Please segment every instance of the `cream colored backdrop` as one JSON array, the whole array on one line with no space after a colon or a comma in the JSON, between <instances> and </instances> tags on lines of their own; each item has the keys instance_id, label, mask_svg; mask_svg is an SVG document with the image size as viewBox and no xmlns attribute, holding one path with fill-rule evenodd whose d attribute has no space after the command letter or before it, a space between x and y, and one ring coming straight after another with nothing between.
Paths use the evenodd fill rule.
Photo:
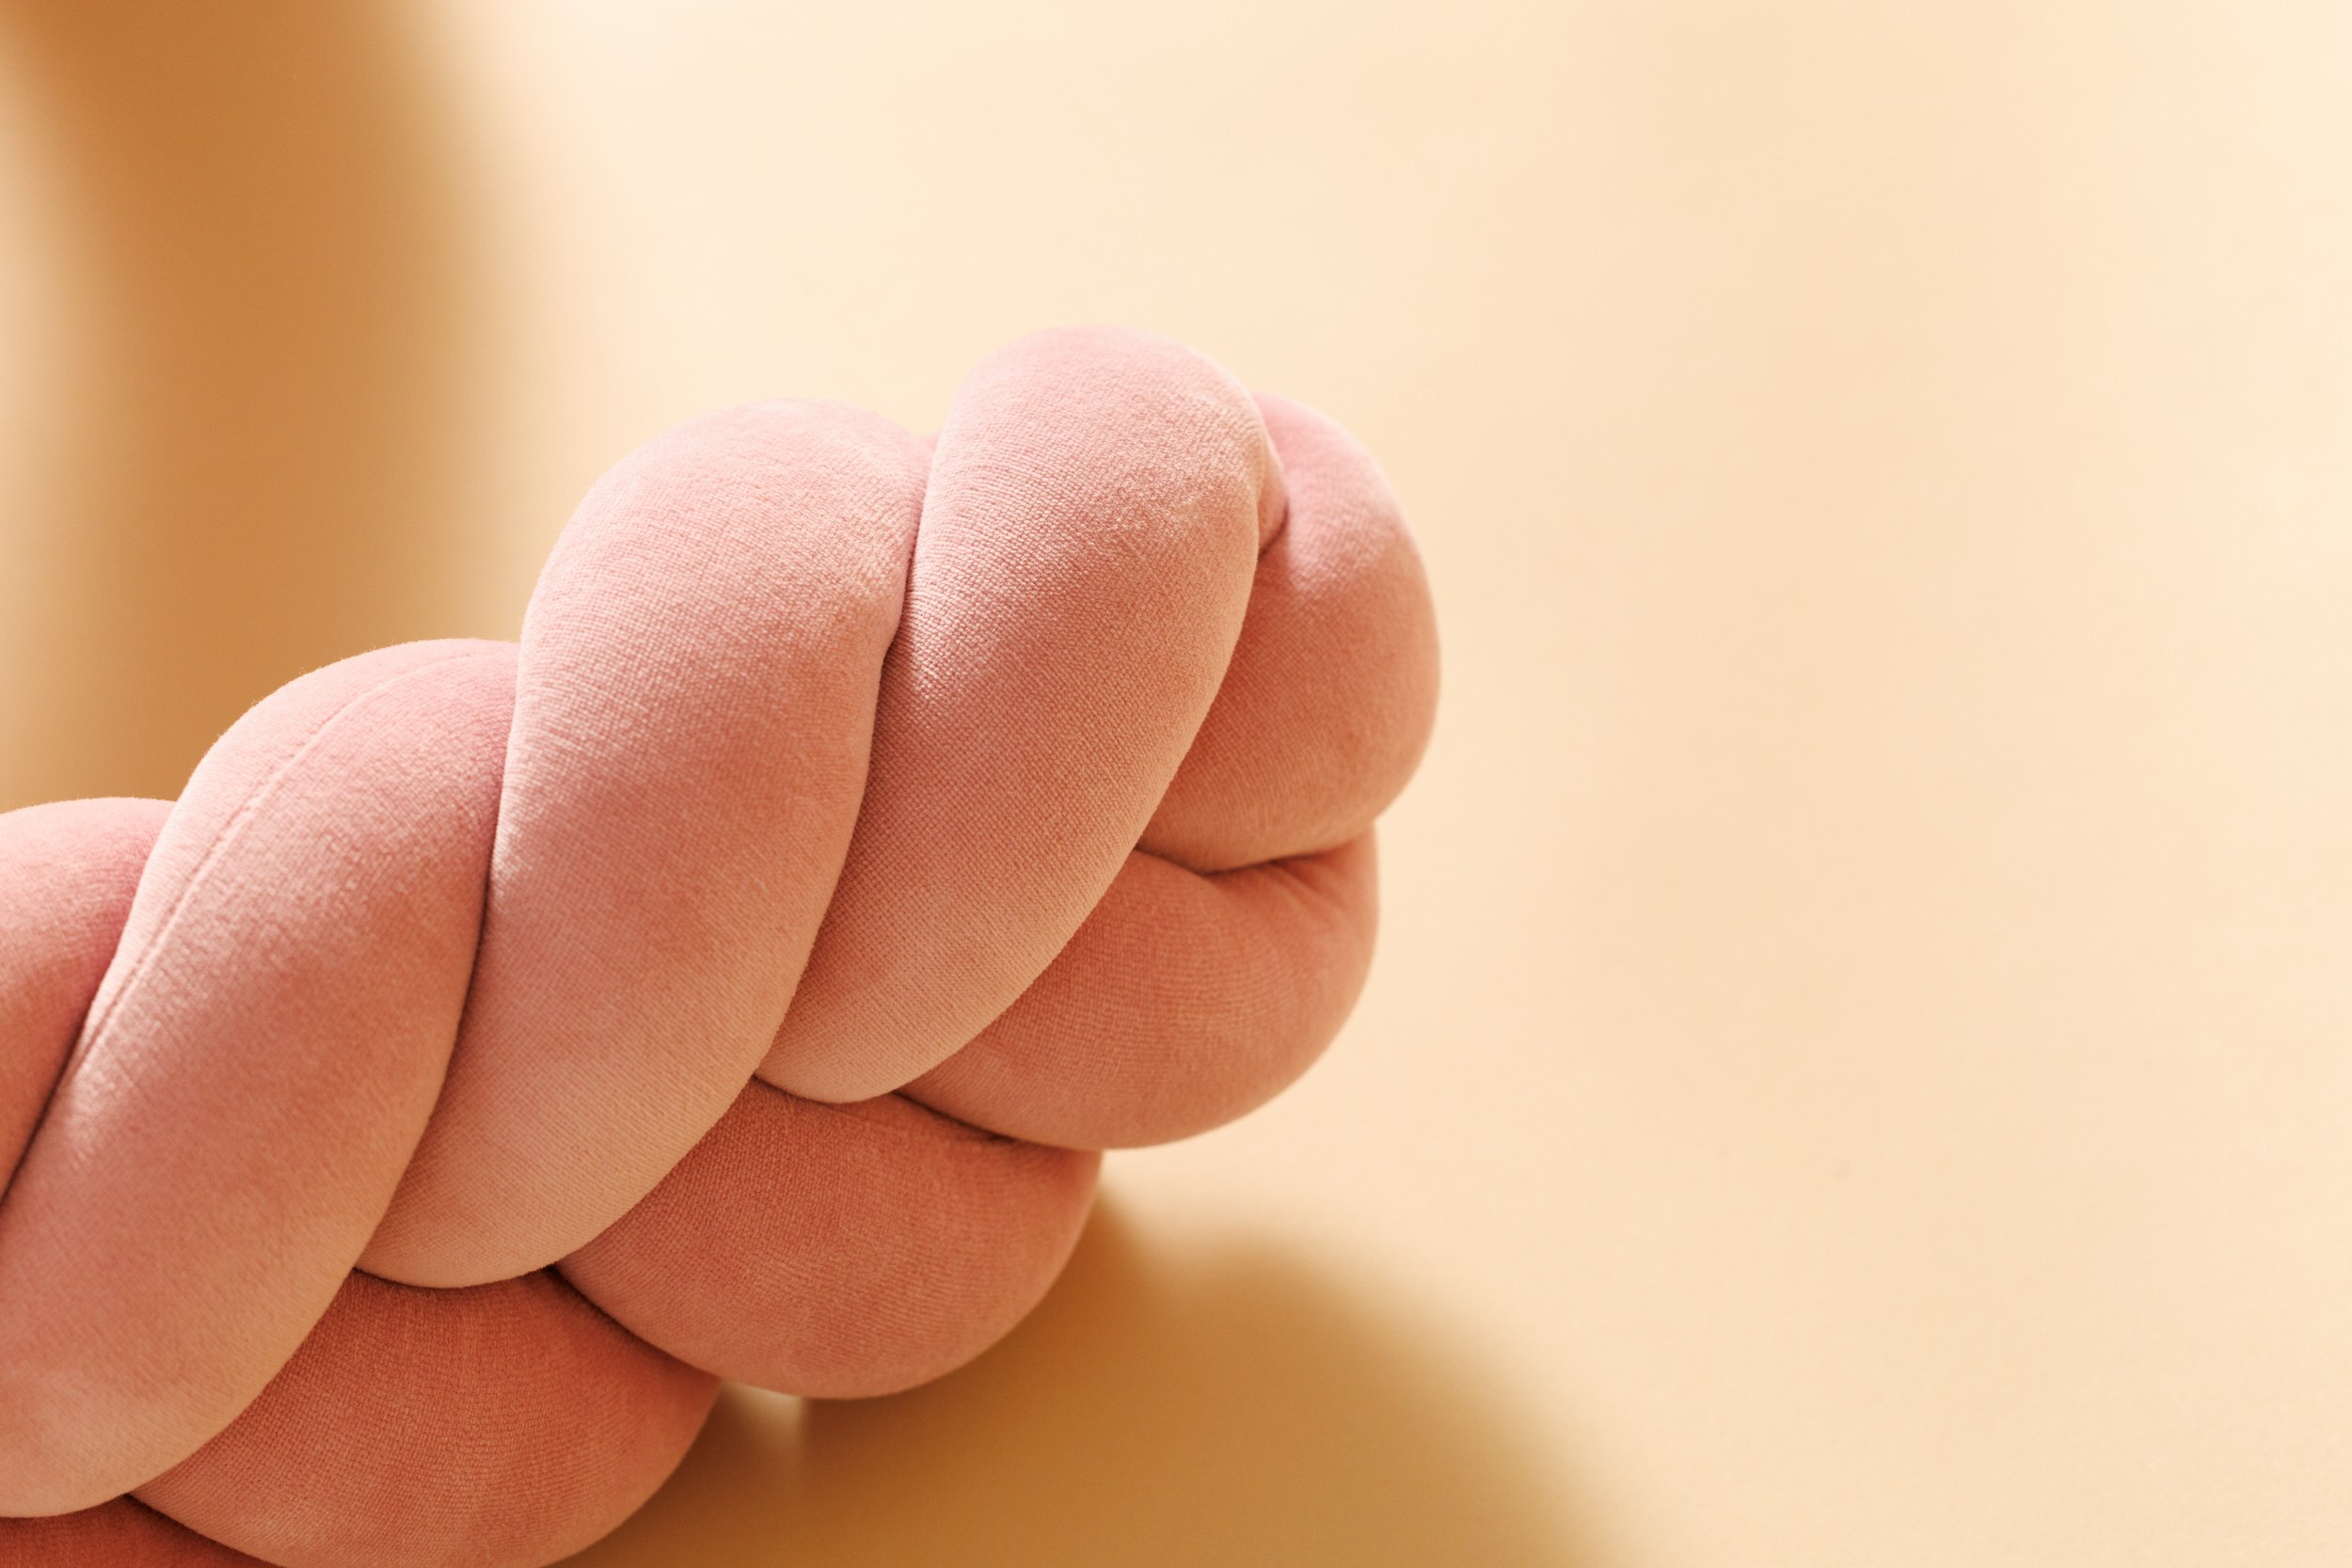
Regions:
<instances>
[{"instance_id":1,"label":"cream colored backdrop","mask_svg":"<svg viewBox=\"0 0 2352 1568\"><path fill-rule=\"evenodd\" d=\"M927 423L977 355L1035 325L1107 318L1168 331L1346 420L1387 462L1428 553L1447 641L1447 703L1427 768L1385 832L1389 923L1373 986L1334 1055L1276 1108L1197 1144L1112 1161L1102 1218L1039 1318L965 1374L896 1401L814 1409L733 1395L676 1482L591 1563L1547 1564L1561 1568L2343 1562L2352 1530L2352 18L2324 4L1385 4L362 3L196 8L10 2L0 17L0 805L77 792L172 792L209 736L272 685L323 659L407 636L508 634L571 498L626 446L704 406L774 391L839 397Z\"/></svg>"}]
</instances>

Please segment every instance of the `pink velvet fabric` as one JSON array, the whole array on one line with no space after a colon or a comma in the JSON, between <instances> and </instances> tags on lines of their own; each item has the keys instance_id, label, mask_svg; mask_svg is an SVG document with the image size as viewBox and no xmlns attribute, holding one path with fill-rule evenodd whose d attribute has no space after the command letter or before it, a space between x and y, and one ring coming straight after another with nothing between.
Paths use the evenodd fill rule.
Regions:
<instances>
[{"instance_id":1,"label":"pink velvet fabric","mask_svg":"<svg viewBox=\"0 0 2352 1568\"><path fill-rule=\"evenodd\" d=\"M1087 328L1025 339L974 372L934 443L835 404L761 403L698 420L634 452L593 489L547 565L518 645L453 641L384 649L313 673L264 699L214 746L177 801L79 800L0 818L0 1561L530 1564L576 1551L643 1502L691 1443L722 1375L821 1398L881 1393L931 1378L982 1351L1037 1302L1075 1242L1104 1148L1181 1137L1247 1112L1300 1073L1338 1029L1367 972L1375 916L1372 822L1412 772L1435 713L1437 641L1422 568L1377 468L1329 420L1243 388L1190 350L1131 332Z\"/></svg>"}]
</instances>

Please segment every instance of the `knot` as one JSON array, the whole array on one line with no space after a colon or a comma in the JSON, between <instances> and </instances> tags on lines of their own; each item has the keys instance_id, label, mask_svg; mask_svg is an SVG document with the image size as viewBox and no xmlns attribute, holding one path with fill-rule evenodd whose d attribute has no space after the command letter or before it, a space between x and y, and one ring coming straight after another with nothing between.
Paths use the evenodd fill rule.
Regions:
<instances>
[{"instance_id":1,"label":"knot","mask_svg":"<svg viewBox=\"0 0 2352 1568\"><path fill-rule=\"evenodd\" d=\"M762 402L698 419L633 452L595 486L554 548L519 641L418 642L347 658L272 693L220 737L176 802L69 801L0 818L0 1515L57 1515L126 1494L236 1550L285 1565L544 1562L594 1541L648 1497L692 1441L722 1377L822 1398L886 1392L939 1374L991 1344L1040 1298L1075 1243L1104 1148L1181 1138L1248 1111L1299 1074L1337 1030L1367 973L1375 918L1372 824L1415 767L1435 712L1435 625L1419 562L1378 469L1338 426L1165 341L1102 329L1046 333L999 352L968 378L934 442L829 403ZM124 1562L162 1523L119 1503Z\"/></svg>"}]
</instances>

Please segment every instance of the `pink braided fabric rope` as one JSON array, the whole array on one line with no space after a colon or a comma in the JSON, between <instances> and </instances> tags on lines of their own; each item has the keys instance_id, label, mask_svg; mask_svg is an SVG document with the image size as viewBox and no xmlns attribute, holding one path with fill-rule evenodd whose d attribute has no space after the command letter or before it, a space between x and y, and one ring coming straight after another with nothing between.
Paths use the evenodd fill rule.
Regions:
<instances>
[{"instance_id":1,"label":"pink braided fabric rope","mask_svg":"<svg viewBox=\"0 0 2352 1568\"><path fill-rule=\"evenodd\" d=\"M0 817L0 1562L543 1563L586 1545L633 1512L686 1452L723 1377L820 1398L892 1391L955 1368L1001 1336L1041 1296L1075 1243L1104 1148L1181 1137L1241 1115L1299 1074L1337 1030L1367 973L1375 919L1372 823L1414 769L1436 707L1435 623L1420 562L1373 461L1336 425L1163 340L1092 328L1024 340L973 372L934 442L832 404L760 403L700 419L635 451L596 486L555 547L516 644L448 641L381 649L296 679L248 712L212 748L178 801L77 800Z\"/></svg>"}]
</instances>

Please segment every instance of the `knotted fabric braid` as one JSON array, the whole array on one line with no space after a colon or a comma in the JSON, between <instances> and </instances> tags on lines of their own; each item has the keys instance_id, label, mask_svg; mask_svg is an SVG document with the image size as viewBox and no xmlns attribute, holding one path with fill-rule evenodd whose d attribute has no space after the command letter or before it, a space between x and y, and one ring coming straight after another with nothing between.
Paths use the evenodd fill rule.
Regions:
<instances>
[{"instance_id":1,"label":"knotted fabric braid","mask_svg":"<svg viewBox=\"0 0 2352 1568\"><path fill-rule=\"evenodd\" d=\"M1418 558L1371 458L1327 418L1246 390L1201 356L1144 335L1093 328L1035 336L992 356L964 384L935 442L828 403L758 403L697 420L634 452L596 485L554 549L516 644L437 641L350 657L279 689L223 735L175 801L77 800L0 816L0 1561L527 1564L576 1551L633 1512L683 1456L723 1377L820 1398L882 1393L940 1374L983 1350L1038 1301L1075 1243L1104 1148L1178 1138L1237 1117L1293 1080L1335 1033L1366 974L1375 927L1373 822L1416 766L1435 712L1435 623Z\"/></svg>"}]
</instances>

